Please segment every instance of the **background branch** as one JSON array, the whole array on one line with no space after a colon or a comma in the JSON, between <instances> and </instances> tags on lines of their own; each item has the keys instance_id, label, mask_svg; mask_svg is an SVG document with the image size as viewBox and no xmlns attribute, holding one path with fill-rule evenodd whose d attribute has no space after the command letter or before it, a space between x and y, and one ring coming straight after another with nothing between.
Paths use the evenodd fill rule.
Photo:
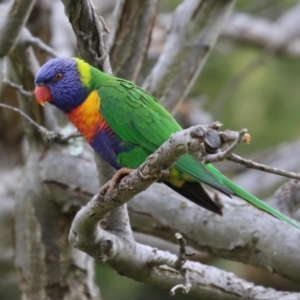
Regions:
<instances>
[{"instance_id":1,"label":"background branch","mask_svg":"<svg viewBox=\"0 0 300 300\"><path fill-rule=\"evenodd\" d=\"M145 80L143 87L157 98L161 100L164 106L170 111L175 112L179 104L181 104L190 90L204 65L220 33L222 27L227 17L232 10L235 3L235 0L217 1L213 1L207 0L203 1L193 0L186 0L179 5L174 14L169 34L163 50L158 61Z\"/></svg>"},{"instance_id":2,"label":"background branch","mask_svg":"<svg viewBox=\"0 0 300 300\"><path fill-rule=\"evenodd\" d=\"M26 23L32 8L34 4L35 0L21 1L23 0L15 0L7 3L0 4L1 10L0 8L1 13L0 24L0 58L10 53L10 52L16 43L21 31Z\"/></svg>"},{"instance_id":3,"label":"background branch","mask_svg":"<svg viewBox=\"0 0 300 300\"><path fill-rule=\"evenodd\" d=\"M161 184L155 184L137 196L128 203L131 223L134 230L156 236L174 242L174 234L180 231L186 239L189 246L225 258L259 266L300 283L299 271L300 263L298 253L298 244L293 242L298 239L298 231L292 227L252 207L243 200L217 196L223 207L224 217L219 217L198 207L184 198L174 193L169 189ZM68 211L74 206L79 207L85 204L97 190L96 169L91 158L72 157L61 151L48 152L41 162L43 181L55 199ZM86 174L81 173L81 169L86 169ZM294 208L299 204L294 203Z\"/></svg>"},{"instance_id":4,"label":"background branch","mask_svg":"<svg viewBox=\"0 0 300 300\"><path fill-rule=\"evenodd\" d=\"M263 151L252 155L254 161L256 161L260 164L262 164L275 167L282 170L290 170L290 172L298 172L300 167L300 161L298 161L298 156L293 155L300 149L300 141L297 140L288 144L282 144L274 148L267 152ZM234 182L246 189L257 195L262 194L266 194L266 192L273 191L285 182L285 178L271 174L263 172L259 172L250 169L245 172L238 172L239 174L234 178ZM245 171L244 167L241 167L237 170L241 171Z\"/></svg>"},{"instance_id":5,"label":"background branch","mask_svg":"<svg viewBox=\"0 0 300 300\"><path fill-rule=\"evenodd\" d=\"M262 266L279 273L299 282L298 273L299 264L297 244L291 242L299 236L297 230L253 208L240 200L224 199L224 218L214 216L189 202L183 198L173 193L166 187L157 184L138 196L137 198L129 202L129 210L134 230L144 232L174 241L173 234L180 229L189 244L198 249L204 250L219 256L231 259ZM40 163L43 184L51 194L54 200L64 207L66 212L83 205L90 197L90 192L97 192L96 169L92 159L72 157L62 151L63 149L54 151L49 151ZM121 242L116 241L117 245L122 244L122 254L126 248L121 238ZM281 259L285 265L282 269L279 266ZM123 267L121 271L117 266L111 265L124 274ZM109 239L118 237L108 235ZM120 268L124 266L118 262ZM289 274L282 274L282 272L289 272ZM80 171L85 168L85 173ZM275 238L280 235L280 239ZM286 255L287 250L290 254ZM272 243L268 242L270 238Z\"/></svg>"},{"instance_id":6,"label":"background branch","mask_svg":"<svg viewBox=\"0 0 300 300\"><path fill-rule=\"evenodd\" d=\"M300 13L300 4L296 4L285 12L275 21L269 21L265 19L254 17L250 15L241 13L235 13L229 18L227 23L222 32L223 37L232 39L236 41L244 42L266 48L270 51L285 54L292 57L299 57L300 53L300 42L298 38L300 31L299 15Z\"/></svg>"},{"instance_id":7,"label":"background branch","mask_svg":"<svg viewBox=\"0 0 300 300\"><path fill-rule=\"evenodd\" d=\"M115 25L109 36L110 52L110 59L112 67L114 71L114 75L132 81L136 81L138 75L147 52L150 42L151 35L157 10L157 0L147 0L143 1L127 0L118 1L118 5L115 9Z\"/></svg>"},{"instance_id":8,"label":"background branch","mask_svg":"<svg viewBox=\"0 0 300 300\"><path fill-rule=\"evenodd\" d=\"M63 1L68 16L76 35L78 48L83 58L93 65L101 69L105 72L112 75L112 71L109 58L108 47L106 43L105 34L108 33L108 29L102 17L98 13L92 2L89 0L84 0L75 4L73 1ZM133 240L133 236L129 221L127 206L125 205L122 207L118 206L111 210L109 215L103 223L105 226L113 231L118 232L128 239ZM114 172L111 166L108 165L102 158L95 154L95 160L98 172L99 185L102 186L104 181L108 181ZM90 31L91 25L94 30ZM86 43L88 40L88 47L86 47Z\"/></svg>"},{"instance_id":9,"label":"background branch","mask_svg":"<svg viewBox=\"0 0 300 300\"><path fill-rule=\"evenodd\" d=\"M63 4L64 4L66 13L76 35L77 40L77 44L81 57L88 62L98 68L109 74L112 74L107 47L105 39L105 34L108 33L108 29L102 17L98 13L93 3L89 0L83 0L76 2L69 0L62 0Z\"/></svg>"}]
</instances>

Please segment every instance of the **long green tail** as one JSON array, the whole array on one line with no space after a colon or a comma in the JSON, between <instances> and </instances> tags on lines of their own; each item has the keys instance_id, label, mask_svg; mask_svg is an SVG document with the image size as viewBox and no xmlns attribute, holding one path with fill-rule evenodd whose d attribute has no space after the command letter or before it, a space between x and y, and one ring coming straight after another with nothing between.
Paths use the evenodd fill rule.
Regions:
<instances>
[{"instance_id":1,"label":"long green tail","mask_svg":"<svg viewBox=\"0 0 300 300\"><path fill-rule=\"evenodd\" d=\"M270 214L279 219L284 221L300 230L300 225L291 219L274 209L264 202L260 200L253 195L248 192L237 185L224 176L223 179L224 184L228 187L234 191L235 195L247 201L256 207Z\"/></svg>"},{"instance_id":2,"label":"long green tail","mask_svg":"<svg viewBox=\"0 0 300 300\"><path fill-rule=\"evenodd\" d=\"M210 172L220 181L227 187L233 191L235 195L247 201L254 206L261 210L270 214L279 219L284 221L298 229L300 229L300 224L299 224L281 213L271 207L270 206L253 195L240 187L226 177L216 169L213 165L209 164L205 165Z\"/></svg>"}]
</instances>

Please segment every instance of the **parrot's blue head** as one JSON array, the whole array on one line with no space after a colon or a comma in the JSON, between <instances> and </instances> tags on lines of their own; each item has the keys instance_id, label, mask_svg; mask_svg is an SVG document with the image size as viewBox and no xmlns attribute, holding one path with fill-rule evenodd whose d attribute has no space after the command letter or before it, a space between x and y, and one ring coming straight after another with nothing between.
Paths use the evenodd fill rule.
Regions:
<instances>
[{"instance_id":1,"label":"parrot's blue head","mask_svg":"<svg viewBox=\"0 0 300 300\"><path fill-rule=\"evenodd\" d=\"M53 105L54 105L66 113L70 112L84 101L89 93L86 83L81 73L80 65L85 66L85 73L88 74L89 65L81 60L72 58L56 58L49 61L41 67L36 76L35 81L36 88L35 89L35 96L38 103L44 106L44 102L48 102Z\"/></svg>"}]
</instances>

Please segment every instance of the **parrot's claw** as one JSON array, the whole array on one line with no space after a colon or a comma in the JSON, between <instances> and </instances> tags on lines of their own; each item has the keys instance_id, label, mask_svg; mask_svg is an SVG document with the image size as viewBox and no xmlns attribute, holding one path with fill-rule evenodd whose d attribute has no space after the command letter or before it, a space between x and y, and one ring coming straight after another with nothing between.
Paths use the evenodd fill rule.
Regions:
<instances>
[{"instance_id":1,"label":"parrot's claw","mask_svg":"<svg viewBox=\"0 0 300 300\"><path fill-rule=\"evenodd\" d=\"M100 195L104 195L107 191L112 195L115 191L117 185L120 181L121 179L130 174L133 170L133 169L126 168L122 168L116 172L110 181L109 181L104 185L100 188L99 193Z\"/></svg>"}]
</instances>

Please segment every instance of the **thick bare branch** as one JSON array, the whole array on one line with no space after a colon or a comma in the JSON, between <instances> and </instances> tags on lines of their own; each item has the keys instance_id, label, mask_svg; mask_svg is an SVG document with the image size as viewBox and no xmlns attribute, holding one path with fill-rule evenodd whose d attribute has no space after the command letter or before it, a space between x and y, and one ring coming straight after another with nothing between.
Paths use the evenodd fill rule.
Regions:
<instances>
[{"instance_id":1,"label":"thick bare branch","mask_svg":"<svg viewBox=\"0 0 300 300\"><path fill-rule=\"evenodd\" d=\"M174 288L183 287L184 278L180 272L170 267L178 259L175 255L143 245L129 241L125 238L116 234L112 234L108 231L101 230L96 230L102 208L96 196L88 205L81 209L77 215L85 216L85 228L81 228L82 232L71 232L73 245L82 249L92 256L103 261L115 269L121 274L142 282L155 285L161 288L170 289L171 294L174 294ZM189 289L190 295L200 299L260 299L262 298L269 299L273 297L283 299L285 296L296 300L299 294L295 293L278 292L274 290L256 286L238 278L234 275L215 268L187 261L184 266L188 277ZM80 229L73 227L73 230Z\"/></svg>"},{"instance_id":2,"label":"thick bare branch","mask_svg":"<svg viewBox=\"0 0 300 300\"><path fill-rule=\"evenodd\" d=\"M171 166L184 154L188 152L196 156L200 159L210 160L211 155L215 160L215 154L205 154L205 146L211 137L212 127L196 126L185 130L175 133L156 151L151 155L147 159L140 167L121 180L114 194L110 194L109 190L103 195L99 192L93 199L91 203L92 207L88 205L81 209L77 214L72 224L69 238L72 245L94 257L95 257L96 250L105 238L100 234L104 231L98 227L98 222L112 209L118 207L127 202L135 195L149 187L155 181L163 177ZM224 138L225 132L219 134L222 136L217 147L222 147L222 141ZM236 135L229 132L227 135L229 140ZM90 215L90 209L96 209L97 213ZM240 139L240 134L237 138Z\"/></svg>"},{"instance_id":3,"label":"thick bare branch","mask_svg":"<svg viewBox=\"0 0 300 300\"><path fill-rule=\"evenodd\" d=\"M91 0L85 0L75 3L71 1L67 1L63 0L67 14L72 25L76 35L78 48L83 58L93 65L101 69L105 72L112 75L112 71L109 58L108 49L106 42L105 35L108 31L104 20L98 13ZM106 227L123 234L124 237L130 240L133 240L133 236L129 221L127 206L125 205L122 207L119 206L111 210L109 215L103 223ZM95 159L99 176L100 187L103 183L103 181L108 181L113 173L113 169L100 157L96 156ZM90 28L94 28L91 32ZM86 43L88 43L88 47L86 47Z\"/></svg>"},{"instance_id":4,"label":"thick bare branch","mask_svg":"<svg viewBox=\"0 0 300 300\"><path fill-rule=\"evenodd\" d=\"M300 277L299 273L300 261L298 257L298 246L299 231L292 227L252 207L243 200L218 196L218 200L223 206L224 217L216 216L195 206L182 197L175 194L163 186L156 185L133 199L129 204L130 217L133 230L151 234L170 241L174 233L180 230L189 245L196 249L207 252L228 259L242 262L264 268L296 282L300 282ZM169 203L164 205L158 203ZM289 256L285 255L288 251Z\"/></svg>"},{"instance_id":5,"label":"thick bare branch","mask_svg":"<svg viewBox=\"0 0 300 300\"><path fill-rule=\"evenodd\" d=\"M152 154L147 159L138 169L134 170L129 175L122 179L112 195L108 189L104 195L99 192L96 196L102 209L102 216L96 216L101 219L112 209L121 205L129 201L135 195L149 187L152 183L166 175L169 169L183 154L188 153L195 155L200 160L204 160L208 162L212 159L214 161L224 159L224 153L229 154L227 150L218 152L217 154L211 154L206 152L207 146L211 144L211 138L215 141L215 137L211 134L214 123L210 126L196 126L175 133ZM220 137L215 147L220 148L223 144L233 140L232 145L236 145L236 141L241 139L242 133L227 131L218 133ZM75 228L79 229L85 227L85 222L84 218L78 216L74 221L70 234L70 238L73 243L73 232L76 232ZM89 239L89 237L81 237L85 239ZM212 150L211 146L209 149ZM79 233L74 234L78 235Z\"/></svg>"},{"instance_id":6,"label":"thick bare branch","mask_svg":"<svg viewBox=\"0 0 300 300\"><path fill-rule=\"evenodd\" d=\"M105 34L108 33L108 29L102 17L98 13L96 8L90 0L73 1L69 0L62 0L65 7L65 10L71 24L76 35L78 48L82 58L91 64L109 74L112 74L105 38Z\"/></svg>"},{"instance_id":7,"label":"thick bare branch","mask_svg":"<svg viewBox=\"0 0 300 300\"><path fill-rule=\"evenodd\" d=\"M46 53L52 57L58 57L58 53L56 51L46 44L40 39L32 36L33 37L28 38L28 44L34 46L40 50L41 52L45 52Z\"/></svg>"},{"instance_id":8,"label":"thick bare branch","mask_svg":"<svg viewBox=\"0 0 300 300\"><path fill-rule=\"evenodd\" d=\"M193 0L186 0L177 8L174 14L170 31L166 43L157 63L149 75L146 79L143 87L157 98L160 99L166 108L174 112L190 90L199 73L203 67L212 49L221 30L225 20L233 8L235 0L216 1L204 0L205 1Z\"/></svg>"},{"instance_id":9,"label":"thick bare branch","mask_svg":"<svg viewBox=\"0 0 300 300\"><path fill-rule=\"evenodd\" d=\"M292 216L299 220L299 214L294 214L299 211L300 205L300 181L298 180L290 180L280 187L276 192L274 196L271 200L270 203L274 206L279 208L284 214Z\"/></svg>"},{"instance_id":10,"label":"thick bare branch","mask_svg":"<svg viewBox=\"0 0 300 300\"><path fill-rule=\"evenodd\" d=\"M156 235L174 242L174 233L180 230L189 244L198 249L204 250L219 256L261 266L299 282L299 261L297 240L299 235L297 230L251 207L240 200L222 199L225 213L223 217L215 216L191 203L160 184L155 184L129 202L129 208L130 216L134 230ZM39 163L41 170L43 186L45 186L55 202L63 206L65 212L72 211L81 206L97 191L97 171L92 158L72 157L64 149L48 151ZM104 235L108 240L113 241L113 257L102 256L112 267L128 277L169 289L175 285L183 282L182 276L174 271L166 273L164 267L158 274L140 260L142 254L146 256L150 254L151 260L155 252L146 246L132 246L131 242L105 230ZM256 287L252 290L252 283L245 284L223 272L214 273L214 269L188 263L186 266L189 270L193 287L190 293L194 296L196 282L202 283L200 293L207 291L211 286L204 278L212 278L213 287L223 287L223 283L215 280L219 276L230 279L230 283L237 283L241 288L238 293L244 293L242 298L248 295L250 299L259 299L259 295L263 298L288 296L297 298L298 294L283 294L268 290L272 294L267 294L265 289ZM177 257L167 253L159 251L153 262L173 260ZM94 218L91 206L87 206L90 210L89 219ZM199 270L205 270L201 279L197 276ZM232 289L229 285L225 290L223 296ZM217 299L217 291L210 298ZM124 253L127 248L129 243L129 253ZM281 260L285 266L279 265ZM171 276L166 282L166 277ZM245 286L249 287L248 293Z\"/></svg>"},{"instance_id":11,"label":"thick bare branch","mask_svg":"<svg viewBox=\"0 0 300 300\"><path fill-rule=\"evenodd\" d=\"M299 271L300 263L297 244L299 232L290 226L252 207L243 200L217 197L222 201L224 216L219 217L196 206L161 184L155 184L129 202L129 210L131 222L134 230L157 236L173 242L173 237L176 232L180 231L187 240L188 244L196 249L207 251L215 255L225 258L259 266L277 273L300 283ZM43 170L43 181L53 196L53 199L65 207L65 211L69 211L73 206L78 207L84 205L97 190L97 173L92 158L71 157L66 153L54 151L47 154L40 163Z\"/></svg>"},{"instance_id":12,"label":"thick bare branch","mask_svg":"<svg viewBox=\"0 0 300 300\"><path fill-rule=\"evenodd\" d=\"M123 0L118 2L118 5L115 10L115 25L110 35L109 45L111 45L110 50L110 58L112 67L114 71L114 75L123 78L133 81L135 81L139 72L147 52L150 41L152 29L157 11L157 0L136 1L134 0Z\"/></svg>"},{"instance_id":13,"label":"thick bare branch","mask_svg":"<svg viewBox=\"0 0 300 300\"><path fill-rule=\"evenodd\" d=\"M28 18L32 8L36 0L29 0L25 1L21 0L15 0L12 2L0 4L1 19L0 17L0 57L7 55L12 49L15 45L20 34Z\"/></svg>"},{"instance_id":14,"label":"thick bare branch","mask_svg":"<svg viewBox=\"0 0 300 300\"><path fill-rule=\"evenodd\" d=\"M42 184L43 173L41 173L40 162L42 150L40 145L32 145L30 152L26 160L26 165L18 185L16 200L17 205L15 211L16 216L14 225L15 239L15 265L17 269L20 282L19 286L24 299L38 300L43 299L78 299L82 300L91 299L100 299L98 287L95 284L93 274L94 274L93 265L90 258L83 253L78 251L72 251L67 241L67 237L72 219L72 214L65 214L60 205L53 205L55 199L51 198L46 186ZM38 276L32 276L32 274L38 274Z\"/></svg>"}]
</instances>

